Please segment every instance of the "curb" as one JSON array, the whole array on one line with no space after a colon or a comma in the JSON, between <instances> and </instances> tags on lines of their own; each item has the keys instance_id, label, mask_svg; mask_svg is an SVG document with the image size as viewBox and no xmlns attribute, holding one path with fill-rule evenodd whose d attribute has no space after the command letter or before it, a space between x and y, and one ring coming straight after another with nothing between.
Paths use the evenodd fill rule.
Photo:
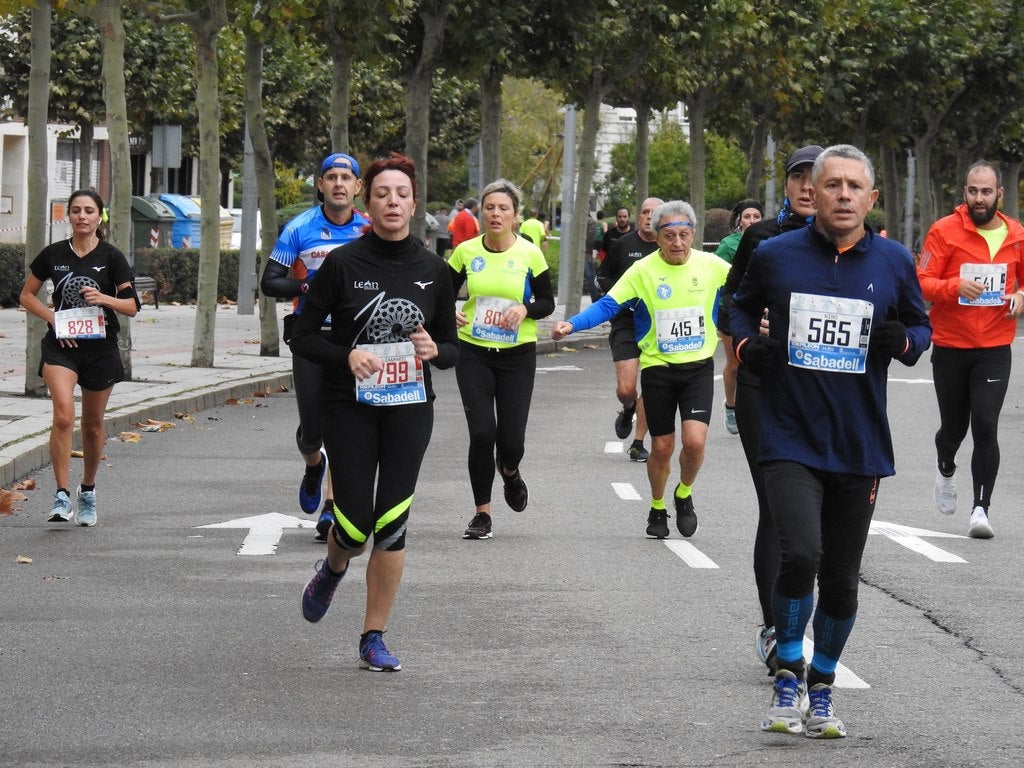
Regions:
<instances>
[{"instance_id":1,"label":"curb","mask_svg":"<svg viewBox=\"0 0 1024 768\"><path fill-rule=\"evenodd\" d=\"M104 422L108 441L110 436L132 429L132 424L151 419L173 422L175 413L201 411L222 405L226 399L249 397L255 390L276 389L283 386L293 389L293 375L289 372L237 380L218 387L208 388L198 387L191 392L185 392L178 396L157 399L151 403L136 403L109 410ZM42 433L8 445L15 451L14 455L0 458L0 486L7 486L50 464L49 449L49 429ZM73 435L73 443L81 445L81 428L76 428Z\"/></svg>"}]
</instances>

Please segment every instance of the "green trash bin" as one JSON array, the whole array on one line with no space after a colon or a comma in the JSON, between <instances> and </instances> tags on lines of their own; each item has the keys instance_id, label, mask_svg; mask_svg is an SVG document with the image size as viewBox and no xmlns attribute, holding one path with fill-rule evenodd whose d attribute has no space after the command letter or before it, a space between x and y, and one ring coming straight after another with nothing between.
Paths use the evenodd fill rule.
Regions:
<instances>
[{"instance_id":1,"label":"green trash bin","mask_svg":"<svg viewBox=\"0 0 1024 768\"><path fill-rule=\"evenodd\" d=\"M149 266L143 258L142 263L134 257L138 249L170 247L172 227L176 219L176 215L160 198L133 196L131 212L132 222L132 251L135 273L144 275L149 273Z\"/></svg>"}]
</instances>

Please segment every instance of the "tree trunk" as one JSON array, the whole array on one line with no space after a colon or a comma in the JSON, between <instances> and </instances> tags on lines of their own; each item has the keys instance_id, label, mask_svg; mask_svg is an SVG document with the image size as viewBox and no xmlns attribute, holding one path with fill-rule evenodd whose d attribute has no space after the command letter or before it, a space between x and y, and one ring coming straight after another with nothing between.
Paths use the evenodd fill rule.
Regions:
<instances>
[{"instance_id":1,"label":"tree trunk","mask_svg":"<svg viewBox=\"0 0 1024 768\"><path fill-rule=\"evenodd\" d=\"M450 2L440 2L436 9L423 9L418 13L424 28L423 40L418 59L405 80L406 96L405 100L406 120L405 142L407 154L415 164L417 176L418 198L412 226L412 234L423 239L426 230L425 207L428 194L428 175L427 170L430 117L430 99L434 70L441 55Z\"/></svg>"},{"instance_id":2,"label":"tree trunk","mask_svg":"<svg viewBox=\"0 0 1024 768\"><path fill-rule=\"evenodd\" d=\"M931 160L932 146L930 134L923 135L914 137L916 164L916 194L917 198L919 230L922 238L936 218L936 206L932 181Z\"/></svg>"},{"instance_id":3,"label":"tree trunk","mask_svg":"<svg viewBox=\"0 0 1024 768\"><path fill-rule=\"evenodd\" d=\"M636 117L636 155L635 160L636 172L635 185L636 193L635 210L638 212L642 206L643 201L649 197L650 141L650 124L651 112L650 107L642 101L635 105Z\"/></svg>"},{"instance_id":4,"label":"tree trunk","mask_svg":"<svg viewBox=\"0 0 1024 768\"><path fill-rule=\"evenodd\" d=\"M695 222L693 244L698 250L703 249L703 237L705 202L706 145L704 132L707 104L707 93L705 87L700 87L685 100L688 112L690 151L689 178L690 184L690 202L695 212L697 221Z\"/></svg>"},{"instance_id":5,"label":"tree trunk","mask_svg":"<svg viewBox=\"0 0 1024 768\"><path fill-rule=\"evenodd\" d=\"M336 4L330 4L327 13L326 25L331 57L332 85L330 98L331 118L331 146L333 152L350 153L349 116L351 97L351 72L353 57L349 39L340 32L339 18L340 10Z\"/></svg>"},{"instance_id":6,"label":"tree trunk","mask_svg":"<svg viewBox=\"0 0 1024 768\"><path fill-rule=\"evenodd\" d=\"M502 103L502 75L496 66L487 67L480 79L481 109L481 144L482 148L481 181L483 185L501 177L501 125Z\"/></svg>"},{"instance_id":7,"label":"tree trunk","mask_svg":"<svg viewBox=\"0 0 1024 768\"><path fill-rule=\"evenodd\" d=\"M578 150L579 166L572 216L570 245L572 249L568 263L569 271L567 296L558 298L565 306L565 318L580 312L584 272L584 260L591 257L586 248L586 235L587 223L590 216L590 198L596 163L595 153L597 136L600 126L600 107L604 92L603 78L599 66L595 68L584 109L583 124Z\"/></svg>"},{"instance_id":8,"label":"tree trunk","mask_svg":"<svg viewBox=\"0 0 1024 768\"><path fill-rule=\"evenodd\" d=\"M95 127L92 122L82 120L79 124L79 178L75 189L86 189L99 187L92 178L92 167L94 148L94 137Z\"/></svg>"},{"instance_id":9,"label":"tree trunk","mask_svg":"<svg viewBox=\"0 0 1024 768\"><path fill-rule=\"evenodd\" d=\"M748 198L766 202L762 184L765 167L765 150L767 135L767 124L761 121L756 121L750 136L750 144L747 149L748 165L748 171L745 182L746 193Z\"/></svg>"},{"instance_id":10,"label":"tree trunk","mask_svg":"<svg viewBox=\"0 0 1024 768\"><path fill-rule=\"evenodd\" d=\"M884 194L882 200L884 211L884 226L890 237L896 238L899 230L900 223L903 219L903 197L901 193L896 151L892 147L884 146L879 151L881 183Z\"/></svg>"},{"instance_id":11,"label":"tree trunk","mask_svg":"<svg viewBox=\"0 0 1024 768\"><path fill-rule=\"evenodd\" d=\"M218 86L217 38L220 30L226 23L225 1L221 0L209 9L215 14L197 19L191 24L196 42L197 100L200 150L199 167L199 188L201 199L200 251L197 287L197 305L191 365L195 367L213 367L219 264L219 177L220 155L219 136L220 114Z\"/></svg>"},{"instance_id":12,"label":"tree trunk","mask_svg":"<svg viewBox=\"0 0 1024 768\"><path fill-rule=\"evenodd\" d=\"M1003 212L1012 218L1019 219L1020 211L1020 195L1019 190L1022 162L1019 158L1004 163L1002 169L1003 175L1004 201Z\"/></svg>"},{"instance_id":13,"label":"tree trunk","mask_svg":"<svg viewBox=\"0 0 1024 768\"><path fill-rule=\"evenodd\" d=\"M120 3L112 0L103 0L96 6L95 17L103 40L103 77L107 126L111 157L111 191L109 205L109 241L127 255L130 263L135 263L131 247L131 167L124 67L125 35ZM120 317L119 349L127 380L132 380L132 367L131 352L132 342L130 317Z\"/></svg>"},{"instance_id":14,"label":"tree trunk","mask_svg":"<svg viewBox=\"0 0 1024 768\"><path fill-rule=\"evenodd\" d=\"M31 62L27 113L28 129L27 225L25 259L26 274L30 263L46 243L46 229L49 218L48 202L47 145L47 123L51 54L51 5L40 1L32 6L31 37ZM27 313L25 395L45 396L46 388L42 378L37 374L41 357L41 340L47 329L45 323L33 315ZM38 295L45 301L44 290Z\"/></svg>"},{"instance_id":15,"label":"tree trunk","mask_svg":"<svg viewBox=\"0 0 1024 768\"><path fill-rule=\"evenodd\" d=\"M252 146L261 222L261 248L257 254L256 274L261 276L277 236L275 196L275 183L272 158L265 126L265 111L262 99L262 89L263 43L251 32L246 35L246 59L245 66L246 78L245 101L247 121ZM258 306L260 321L260 355L277 357L280 353L280 338L277 320L276 299L259 292Z\"/></svg>"}]
</instances>

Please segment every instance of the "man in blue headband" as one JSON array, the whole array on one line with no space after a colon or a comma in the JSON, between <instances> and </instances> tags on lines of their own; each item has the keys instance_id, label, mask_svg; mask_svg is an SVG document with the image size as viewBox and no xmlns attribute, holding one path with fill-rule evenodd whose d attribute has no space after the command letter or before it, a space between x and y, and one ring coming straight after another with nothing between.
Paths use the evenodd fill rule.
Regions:
<instances>
[{"instance_id":1,"label":"man in blue headband","mask_svg":"<svg viewBox=\"0 0 1024 768\"><path fill-rule=\"evenodd\" d=\"M265 295L293 300L294 313L284 318L284 340L288 342L294 320L301 312L306 292L323 262L334 249L361 236L368 220L353 206L362 186L359 163L352 155L333 152L322 161L316 184L318 204L292 219L281 232L268 261L261 280L261 289ZM292 358L294 386L300 421L295 440L306 466L299 488L299 504L304 513L313 514L321 507L322 487L327 465L327 458L322 448L320 411L322 383L322 366L295 354ZM328 475L327 495L317 526L317 538L324 541L333 519L332 491ZM329 317L322 333L329 334Z\"/></svg>"}]
</instances>

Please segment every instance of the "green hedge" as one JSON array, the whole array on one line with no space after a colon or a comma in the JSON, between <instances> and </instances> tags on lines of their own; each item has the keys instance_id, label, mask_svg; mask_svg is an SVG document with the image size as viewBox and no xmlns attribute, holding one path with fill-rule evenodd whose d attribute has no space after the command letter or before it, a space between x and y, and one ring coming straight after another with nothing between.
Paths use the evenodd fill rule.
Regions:
<instances>
[{"instance_id":1,"label":"green hedge","mask_svg":"<svg viewBox=\"0 0 1024 768\"><path fill-rule=\"evenodd\" d=\"M135 274L152 277L157 282L160 302L194 303L196 299L199 253L198 249L136 249L135 260ZM222 249L220 256L217 297L226 297L233 301L237 300L239 251Z\"/></svg>"},{"instance_id":2,"label":"green hedge","mask_svg":"<svg viewBox=\"0 0 1024 768\"><path fill-rule=\"evenodd\" d=\"M160 302L195 303L196 297L199 251L195 249L180 250L166 248L162 249L136 249L135 273L151 277L157 282ZM24 244L0 243L0 306L9 307L17 305L20 292L26 277ZM238 268L239 252L232 250L221 250L217 296L237 300Z\"/></svg>"},{"instance_id":3,"label":"green hedge","mask_svg":"<svg viewBox=\"0 0 1024 768\"><path fill-rule=\"evenodd\" d=\"M19 303L19 295L26 278L25 255L25 246L21 244L0 243L0 306L7 308L15 306Z\"/></svg>"}]
</instances>

